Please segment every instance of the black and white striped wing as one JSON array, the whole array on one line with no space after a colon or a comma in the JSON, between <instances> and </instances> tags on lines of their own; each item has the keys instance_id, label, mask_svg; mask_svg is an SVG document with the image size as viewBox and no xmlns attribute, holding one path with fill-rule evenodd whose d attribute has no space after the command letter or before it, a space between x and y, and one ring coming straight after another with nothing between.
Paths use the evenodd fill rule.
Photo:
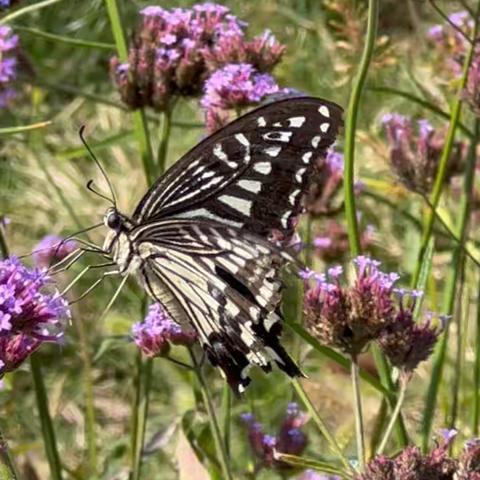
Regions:
<instances>
[{"instance_id":1,"label":"black and white striped wing","mask_svg":"<svg viewBox=\"0 0 480 480\"><path fill-rule=\"evenodd\" d=\"M211 363L221 368L234 391L242 392L249 382L248 369L251 365L256 365L269 372L273 361L290 376L299 376L301 372L280 344L281 318L278 308L281 294L280 270L287 260L291 260L288 255L280 252L270 243L215 222L179 220L172 219L154 221L138 227L131 232L131 238L143 260L140 274L142 283L152 298L161 303L175 320L193 326Z\"/></svg>"},{"instance_id":2,"label":"black and white striped wing","mask_svg":"<svg viewBox=\"0 0 480 480\"><path fill-rule=\"evenodd\" d=\"M291 98L266 105L246 114L204 140L191 150L156 182L142 200L133 215L133 221L138 224L153 220L172 217L217 222L268 238L272 231L277 231L287 238L293 231L293 220L302 210L302 198L316 159L324 155L335 139L342 122L342 108L325 100L308 97Z\"/></svg>"}]
</instances>

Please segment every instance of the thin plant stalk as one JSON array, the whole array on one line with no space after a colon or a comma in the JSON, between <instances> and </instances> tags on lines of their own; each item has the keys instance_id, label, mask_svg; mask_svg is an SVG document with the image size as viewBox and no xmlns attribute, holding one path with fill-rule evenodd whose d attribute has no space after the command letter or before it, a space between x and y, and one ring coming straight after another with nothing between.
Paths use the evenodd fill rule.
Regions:
<instances>
[{"instance_id":1,"label":"thin plant stalk","mask_svg":"<svg viewBox=\"0 0 480 480\"><path fill-rule=\"evenodd\" d=\"M0 253L1 257L5 259L9 256L9 252L5 236L5 234L3 226L1 224L1 220L0 223Z\"/></svg>"},{"instance_id":2,"label":"thin plant stalk","mask_svg":"<svg viewBox=\"0 0 480 480\"><path fill-rule=\"evenodd\" d=\"M172 109L163 112L162 117L160 131L160 141L158 149L157 162L157 167L159 172L161 173L165 170L167 158L168 150L168 146L171 128L171 123Z\"/></svg>"},{"instance_id":3,"label":"thin plant stalk","mask_svg":"<svg viewBox=\"0 0 480 480\"><path fill-rule=\"evenodd\" d=\"M31 369L39 417L41 424L42 435L48 461L50 468L50 480L62 480L61 464L56 441L55 432L49 410L48 401L39 358L37 354L33 354L30 358Z\"/></svg>"},{"instance_id":4,"label":"thin plant stalk","mask_svg":"<svg viewBox=\"0 0 480 480\"><path fill-rule=\"evenodd\" d=\"M135 414L136 421L135 428L135 435L133 436L135 443L133 446L133 460L131 480L141 480L142 458L143 449L145 441L146 428L148 413L153 365L153 359L149 358L144 360L140 358L137 364L138 368L137 375L137 392Z\"/></svg>"},{"instance_id":5,"label":"thin plant stalk","mask_svg":"<svg viewBox=\"0 0 480 480\"><path fill-rule=\"evenodd\" d=\"M27 5L16 10L6 15L0 19L0 25L4 25L27 14L34 12L51 5L57 3L62 0L46 0L38 2L28 5Z\"/></svg>"},{"instance_id":6,"label":"thin plant stalk","mask_svg":"<svg viewBox=\"0 0 480 480\"><path fill-rule=\"evenodd\" d=\"M454 313L457 290L457 281L461 277L465 264L464 245L466 241L474 184L476 156L476 150L480 136L480 119L475 120L475 134L470 145L464 179L464 192L459 210L457 233L459 241L453 251L450 264L452 267L449 273L444 299L443 313L450 316ZM422 449L427 451L430 440L433 422L444 365L446 360L450 322L447 322L442 336L435 350L433 358L433 365L430 382L425 401L424 414L422 421ZM477 14L480 14L480 0L477 7Z\"/></svg>"},{"instance_id":7,"label":"thin plant stalk","mask_svg":"<svg viewBox=\"0 0 480 480\"><path fill-rule=\"evenodd\" d=\"M477 298L476 327L475 355L474 370L474 377L473 381L474 387L473 392L474 396L473 405L472 432L474 437L478 437L479 432L480 414L480 280L477 280L478 287Z\"/></svg>"},{"instance_id":8,"label":"thin plant stalk","mask_svg":"<svg viewBox=\"0 0 480 480\"><path fill-rule=\"evenodd\" d=\"M230 460L231 447L230 449L231 429L231 416L232 398L232 394L230 386L226 382L223 387L222 400L222 422L223 436L225 447L226 455Z\"/></svg>"},{"instance_id":9,"label":"thin plant stalk","mask_svg":"<svg viewBox=\"0 0 480 480\"><path fill-rule=\"evenodd\" d=\"M379 10L379 0L369 0L368 9L368 19L365 46L362 55L358 72L352 86L352 92L349 101L346 119L344 155L345 162L344 179L345 213L347 221L349 243L352 256L356 256L360 254L361 250L360 238L358 229L357 214L355 205L354 178L355 136L360 103L361 98L370 63L372 58L375 44Z\"/></svg>"},{"instance_id":10,"label":"thin plant stalk","mask_svg":"<svg viewBox=\"0 0 480 480\"><path fill-rule=\"evenodd\" d=\"M195 373L199 383L201 392L210 423L212 436L213 436L215 447L218 459L219 460L224 480L234 480L230 469L230 465L224 443L216 416L210 392L202 371L200 366L192 351L189 349Z\"/></svg>"},{"instance_id":11,"label":"thin plant stalk","mask_svg":"<svg viewBox=\"0 0 480 480\"><path fill-rule=\"evenodd\" d=\"M363 470L365 463L365 444L364 427L362 407L360 390L359 379L359 370L357 358L352 354L351 373L352 386L353 394L353 398L355 417L355 426L357 449L357 455L360 469Z\"/></svg>"},{"instance_id":12,"label":"thin plant stalk","mask_svg":"<svg viewBox=\"0 0 480 480\"><path fill-rule=\"evenodd\" d=\"M397 422L402 407L405 400L406 392L408 384L408 380L404 378L401 378L400 383L399 390L397 398L397 402L393 411L386 429L381 441L377 450L377 454L382 454L384 451L391 436L393 430Z\"/></svg>"},{"instance_id":13,"label":"thin plant stalk","mask_svg":"<svg viewBox=\"0 0 480 480\"><path fill-rule=\"evenodd\" d=\"M340 447L325 422L320 415L305 391L298 379L292 379L292 384L297 394L317 426L319 430L326 440L330 448L338 457L346 469L352 473L355 473L353 468L347 458L343 453Z\"/></svg>"},{"instance_id":14,"label":"thin plant stalk","mask_svg":"<svg viewBox=\"0 0 480 480\"><path fill-rule=\"evenodd\" d=\"M7 443L3 436L3 434L0 430L0 479L5 480L16 480L20 478L17 471L14 463L11 457Z\"/></svg>"},{"instance_id":15,"label":"thin plant stalk","mask_svg":"<svg viewBox=\"0 0 480 480\"><path fill-rule=\"evenodd\" d=\"M448 166L448 162L453 149L456 132L459 126L462 106L462 100L463 92L467 82L469 69L475 52L475 44L471 44L469 48L465 61L462 75L451 111L449 127L439 164L434 184L430 201L432 208L427 211L418 259L417 265L412 280L412 286L416 287L426 252L433 230L435 218L435 211L439 203L445 181ZM476 10L473 38L477 38L479 26L480 4L479 0Z\"/></svg>"},{"instance_id":16,"label":"thin plant stalk","mask_svg":"<svg viewBox=\"0 0 480 480\"><path fill-rule=\"evenodd\" d=\"M134 124L134 130L139 146L145 174L148 185L152 183L155 177L155 166L148 127L145 111L142 108L132 113ZM128 49L118 6L117 0L105 0L106 7L109 15L110 23L116 46L119 60L126 63L128 59Z\"/></svg>"}]
</instances>

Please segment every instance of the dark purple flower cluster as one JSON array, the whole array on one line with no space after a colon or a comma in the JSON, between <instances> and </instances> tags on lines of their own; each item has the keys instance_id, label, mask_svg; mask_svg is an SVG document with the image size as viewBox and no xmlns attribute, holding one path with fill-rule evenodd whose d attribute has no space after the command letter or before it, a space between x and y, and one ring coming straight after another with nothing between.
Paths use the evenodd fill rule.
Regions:
<instances>
[{"instance_id":1,"label":"dark purple flower cluster","mask_svg":"<svg viewBox=\"0 0 480 480\"><path fill-rule=\"evenodd\" d=\"M18 36L13 34L13 32L11 28L7 26L0 26L0 108L4 108L8 106L16 95L14 84L17 72L17 56L19 44Z\"/></svg>"},{"instance_id":2,"label":"dark purple flower cluster","mask_svg":"<svg viewBox=\"0 0 480 480\"><path fill-rule=\"evenodd\" d=\"M356 476L354 480L480 480L480 440L468 441L458 459L450 457L448 453L449 448L456 434L455 430L444 430L442 434L443 438L438 441L435 447L428 453L424 455L416 446L407 447L393 458L383 455L376 456L366 467L365 472Z\"/></svg>"},{"instance_id":3,"label":"dark purple flower cluster","mask_svg":"<svg viewBox=\"0 0 480 480\"><path fill-rule=\"evenodd\" d=\"M63 259L71 253L77 248L76 242L72 240L65 241L60 237L56 235L46 235L34 248L33 257L37 266L42 267L47 267Z\"/></svg>"},{"instance_id":4,"label":"dark purple flower cluster","mask_svg":"<svg viewBox=\"0 0 480 480\"><path fill-rule=\"evenodd\" d=\"M415 301L421 292L400 290L394 287L400 275L393 273L384 273L379 268L380 262L360 255L353 261L356 271L356 278L351 286L344 286L339 282L344 270L339 266L330 268L325 276L309 270L301 273L305 280L315 279L314 284L310 285L306 293L304 306L307 326L310 332L324 344L338 348L347 353L354 356L358 355L370 341L379 341L393 364L407 371L413 370L419 362L427 357L437 338L440 330L431 326L429 321L419 327L413 320L413 312ZM403 299L407 296L411 297L409 304Z\"/></svg>"},{"instance_id":5,"label":"dark purple flower cluster","mask_svg":"<svg viewBox=\"0 0 480 480\"><path fill-rule=\"evenodd\" d=\"M390 148L389 158L392 167L402 183L410 190L427 195L432 189L445 141L445 130L435 130L428 120L422 119L417 122L418 128L416 133L412 119L395 113L384 115L383 122ZM456 142L448 164L448 170L445 181L449 181L451 177L462 172L465 147L462 143Z\"/></svg>"},{"instance_id":6,"label":"dark purple flower cluster","mask_svg":"<svg viewBox=\"0 0 480 480\"><path fill-rule=\"evenodd\" d=\"M288 406L278 434L274 436L270 435L264 433L262 424L256 421L254 416L250 413L245 413L241 417L247 426L250 445L254 453L260 462L260 467L290 468L287 464L275 458L277 453L282 453L296 455L300 455L305 449L307 442L307 436L301 429L306 422L307 418L305 414L300 411L296 403L290 403Z\"/></svg>"},{"instance_id":7,"label":"dark purple flower cluster","mask_svg":"<svg viewBox=\"0 0 480 480\"><path fill-rule=\"evenodd\" d=\"M22 265L18 259L12 257L0 262L0 375L14 369L45 341L58 341L62 339L65 326L70 317L70 311L67 303L60 295L45 272L38 269L31 270Z\"/></svg>"},{"instance_id":8,"label":"dark purple flower cluster","mask_svg":"<svg viewBox=\"0 0 480 480\"><path fill-rule=\"evenodd\" d=\"M229 120L229 110L233 109L237 109L261 102L266 96L279 92L280 90L273 77L267 73L260 73L253 65L244 63L238 64L229 64L215 71L205 82L204 95L201 101L201 106L205 110L206 124L208 131L212 132L227 124Z\"/></svg>"},{"instance_id":9,"label":"dark purple flower cluster","mask_svg":"<svg viewBox=\"0 0 480 480\"><path fill-rule=\"evenodd\" d=\"M150 306L148 313L143 322L135 323L132 327L132 335L135 342L139 349L146 355L150 357L164 356L167 355L170 349L170 344L189 346L195 343L197 336L195 331L186 329L171 319L160 304L156 303Z\"/></svg>"},{"instance_id":10,"label":"dark purple flower cluster","mask_svg":"<svg viewBox=\"0 0 480 480\"><path fill-rule=\"evenodd\" d=\"M159 111L168 109L172 95L198 95L202 93L205 80L216 70L230 63L248 63L257 71L262 73L271 70L280 59L284 49L269 32L249 40L246 39L246 24L233 15L227 7L211 3L197 5L190 9L177 8L169 10L156 6L145 7L141 12L143 19L130 47L128 62L122 64L116 56L111 61L111 72L121 94L123 101L132 108L150 106Z\"/></svg>"}]
</instances>

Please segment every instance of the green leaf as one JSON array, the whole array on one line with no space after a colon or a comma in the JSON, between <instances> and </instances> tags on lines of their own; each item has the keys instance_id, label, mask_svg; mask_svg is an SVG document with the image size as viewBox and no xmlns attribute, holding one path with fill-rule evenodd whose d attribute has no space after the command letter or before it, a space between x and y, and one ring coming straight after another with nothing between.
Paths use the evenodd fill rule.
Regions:
<instances>
[{"instance_id":1,"label":"green leaf","mask_svg":"<svg viewBox=\"0 0 480 480\"><path fill-rule=\"evenodd\" d=\"M314 470L329 474L342 475L344 478L346 475L345 471L338 466L333 465L332 462L328 462L309 458L305 457L301 457L289 454L280 453L276 453L275 458L296 467L314 469Z\"/></svg>"}]
</instances>

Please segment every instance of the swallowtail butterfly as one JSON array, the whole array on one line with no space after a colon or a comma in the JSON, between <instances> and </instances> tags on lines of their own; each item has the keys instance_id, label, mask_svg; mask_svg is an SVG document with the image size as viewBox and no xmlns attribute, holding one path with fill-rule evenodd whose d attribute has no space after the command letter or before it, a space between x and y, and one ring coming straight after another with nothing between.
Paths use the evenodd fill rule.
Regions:
<instances>
[{"instance_id":1,"label":"swallowtail butterfly","mask_svg":"<svg viewBox=\"0 0 480 480\"><path fill-rule=\"evenodd\" d=\"M282 100L263 106L244 115L202 141L185 155L158 179L142 199L130 218L112 207L107 212L103 221L111 229L105 241L104 249L111 254L122 275L133 273L154 301L160 302L173 319L194 328L210 362L222 370L228 382L235 391L242 392L249 383L248 368L255 364L269 373L272 361L290 376L302 375L300 370L280 344L282 317L279 307L282 283L280 275L282 267L292 259L273 238L288 238L293 234L295 218L302 212L302 196L306 190L316 162L334 142L342 122L342 108L330 102L312 97L296 97Z\"/></svg>"}]
</instances>

